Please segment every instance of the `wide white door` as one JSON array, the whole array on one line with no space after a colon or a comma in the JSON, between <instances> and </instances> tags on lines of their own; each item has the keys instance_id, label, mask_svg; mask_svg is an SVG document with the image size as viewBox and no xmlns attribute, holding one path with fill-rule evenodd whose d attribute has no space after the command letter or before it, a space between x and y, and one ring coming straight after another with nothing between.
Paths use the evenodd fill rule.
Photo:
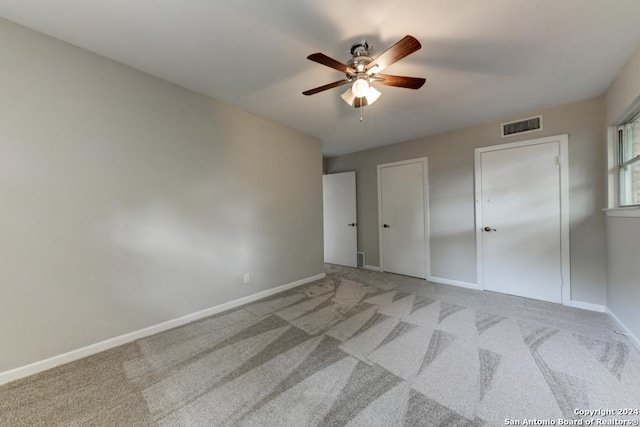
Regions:
<instances>
[{"instance_id":1,"label":"wide white door","mask_svg":"<svg viewBox=\"0 0 640 427\"><path fill-rule=\"evenodd\" d=\"M323 175L323 207L324 229L324 262L353 267L357 267L357 240L356 207L356 177L355 172L346 172L342 173Z\"/></svg>"},{"instance_id":2,"label":"wide white door","mask_svg":"<svg viewBox=\"0 0 640 427\"><path fill-rule=\"evenodd\" d=\"M395 273L422 278L426 278L425 192L424 183L425 172L424 167L426 162L418 162L386 166L382 164L379 168L380 204L381 262L383 271Z\"/></svg>"},{"instance_id":3,"label":"wide white door","mask_svg":"<svg viewBox=\"0 0 640 427\"><path fill-rule=\"evenodd\" d=\"M480 165L481 169L481 218L480 231L482 250L482 271L484 288L488 290L553 302L562 302L561 202L560 142L552 142L490 151L481 153Z\"/></svg>"}]
</instances>

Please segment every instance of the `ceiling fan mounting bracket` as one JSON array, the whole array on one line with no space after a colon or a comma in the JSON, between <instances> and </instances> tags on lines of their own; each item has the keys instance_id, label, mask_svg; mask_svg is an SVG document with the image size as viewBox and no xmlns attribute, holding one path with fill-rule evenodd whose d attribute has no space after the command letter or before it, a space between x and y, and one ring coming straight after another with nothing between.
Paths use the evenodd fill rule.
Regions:
<instances>
[{"instance_id":1,"label":"ceiling fan mounting bracket","mask_svg":"<svg viewBox=\"0 0 640 427\"><path fill-rule=\"evenodd\" d=\"M366 40L362 40L359 42L357 42L353 44L350 50L351 55L355 57L356 56L368 56L368 52L370 48L370 46Z\"/></svg>"}]
</instances>

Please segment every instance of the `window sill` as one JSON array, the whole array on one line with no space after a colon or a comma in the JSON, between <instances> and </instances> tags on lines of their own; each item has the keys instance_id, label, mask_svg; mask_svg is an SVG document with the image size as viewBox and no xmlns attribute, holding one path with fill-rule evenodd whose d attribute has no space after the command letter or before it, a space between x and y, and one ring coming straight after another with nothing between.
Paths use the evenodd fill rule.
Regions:
<instances>
[{"instance_id":1,"label":"window sill","mask_svg":"<svg viewBox=\"0 0 640 427\"><path fill-rule=\"evenodd\" d=\"M604 209L608 217L633 217L640 218L640 206L631 206L633 207L628 207L614 208Z\"/></svg>"}]
</instances>

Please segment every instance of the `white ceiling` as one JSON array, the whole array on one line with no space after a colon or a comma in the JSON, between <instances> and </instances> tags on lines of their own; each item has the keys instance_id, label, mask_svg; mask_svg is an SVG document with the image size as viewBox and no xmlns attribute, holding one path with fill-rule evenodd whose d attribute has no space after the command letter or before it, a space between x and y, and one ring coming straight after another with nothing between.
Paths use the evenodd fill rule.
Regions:
<instances>
[{"instance_id":1,"label":"white ceiling","mask_svg":"<svg viewBox=\"0 0 640 427\"><path fill-rule=\"evenodd\" d=\"M0 0L0 16L79 46L321 139L325 156L343 154L504 118L515 118L538 109L591 98L603 93L640 44L640 0L354 0L348 1L316 0ZM422 49L386 69L384 73L427 78L427 83L419 91L383 86L381 99L364 110L364 122L359 122L360 112L340 100L341 87L308 97L300 92L341 79L341 73L305 59L310 53L321 52L344 63L350 58L349 49L356 40L368 39L374 57L408 33L422 42Z\"/></svg>"}]
</instances>

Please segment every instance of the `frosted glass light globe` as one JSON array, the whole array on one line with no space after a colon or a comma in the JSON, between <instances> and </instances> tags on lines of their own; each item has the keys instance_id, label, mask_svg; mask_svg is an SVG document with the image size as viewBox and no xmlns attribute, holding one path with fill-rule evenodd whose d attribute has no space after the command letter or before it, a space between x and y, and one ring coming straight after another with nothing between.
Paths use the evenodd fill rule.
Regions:
<instances>
[{"instance_id":1,"label":"frosted glass light globe","mask_svg":"<svg viewBox=\"0 0 640 427\"><path fill-rule=\"evenodd\" d=\"M358 98L360 98L366 95L369 88L369 85L367 81L363 79L358 79L353 83L352 88L353 94Z\"/></svg>"}]
</instances>

